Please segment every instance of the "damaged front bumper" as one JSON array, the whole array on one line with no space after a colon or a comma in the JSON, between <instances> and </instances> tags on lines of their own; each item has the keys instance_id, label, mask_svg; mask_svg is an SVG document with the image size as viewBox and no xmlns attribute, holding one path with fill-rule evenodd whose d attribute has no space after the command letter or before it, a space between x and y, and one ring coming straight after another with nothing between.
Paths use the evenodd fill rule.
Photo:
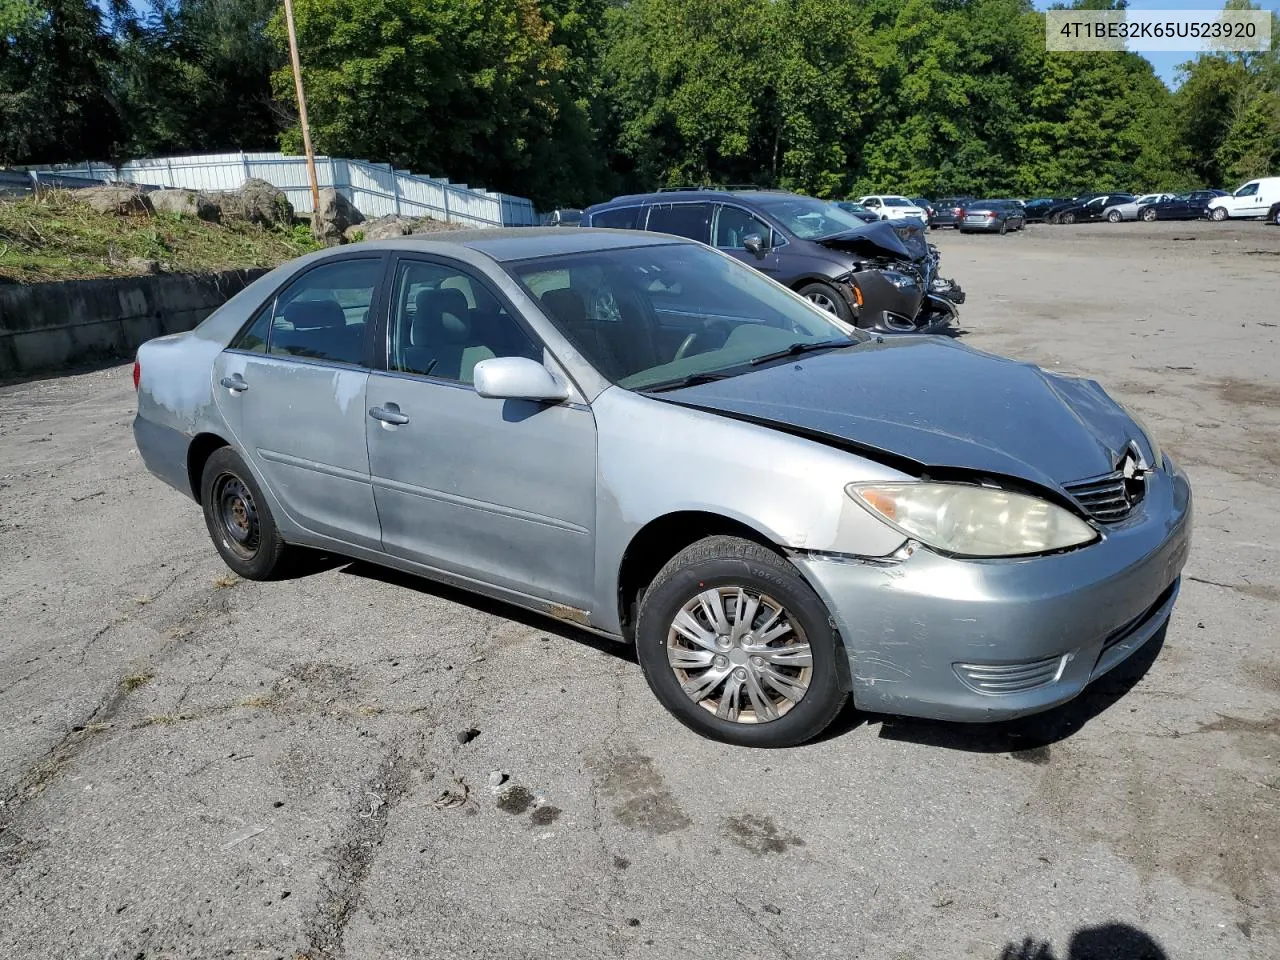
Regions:
<instances>
[{"instance_id":1,"label":"damaged front bumper","mask_svg":"<svg viewBox=\"0 0 1280 960\"><path fill-rule=\"evenodd\" d=\"M1104 528L1102 541L1076 550L1036 558L981 560L947 558L922 547L902 559L862 560L798 554L792 559L829 606L848 655L855 705L865 711L956 721L996 721L1044 711L1074 698L1093 680L1115 667L1159 632L1170 616L1190 544L1191 494L1186 477L1166 459L1165 468L1150 474L1145 498L1125 521Z\"/></svg>"}]
</instances>

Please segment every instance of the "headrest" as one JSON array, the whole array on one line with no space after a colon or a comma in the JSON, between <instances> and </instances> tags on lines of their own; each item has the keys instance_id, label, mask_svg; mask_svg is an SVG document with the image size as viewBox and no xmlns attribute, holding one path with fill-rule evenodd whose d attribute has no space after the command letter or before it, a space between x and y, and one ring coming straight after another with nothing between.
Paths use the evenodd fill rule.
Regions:
<instances>
[{"instance_id":1,"label":"headrest","mask_svg":"<svg viewBox=\"0 0 1280 960\"><path fill-rule=\"evenodd\" d=\"M336 328L346 326L346 318L343 309L335 299L329 297L321 299L300 299L290 302L284 309L283 318L293 325L294 329Z\"/></svg>"},{"instance_id":2,"label":"headrest","mask_svg":"<svg viewBox=\"0 0 1280 960\"><path fill-rule=\"evenodd\" d=\"M587 320L587 313L585 299L576 291L569 288L561 288L544 292L540 298L541 304L558 320L565 323L583 322Z\"/></svg>"},{"instance_id":3,"label":"headrest","mask_svg":"<svg viewBox=\"0 0 1280 960\"><path fill-rule=\"evenodd\" d=\"M415 345L435 345L447 343L466 343L471 333L470 314L465 295L458 289L423 290L415 297L415 314L412 331L412 338Z\"/></svg>"}]
</instances>

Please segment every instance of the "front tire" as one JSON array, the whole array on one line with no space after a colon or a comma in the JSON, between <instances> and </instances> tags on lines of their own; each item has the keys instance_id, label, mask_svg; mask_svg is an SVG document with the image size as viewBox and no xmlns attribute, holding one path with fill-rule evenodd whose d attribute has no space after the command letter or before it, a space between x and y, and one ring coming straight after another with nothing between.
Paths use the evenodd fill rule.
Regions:
<instances>
[{"instance_id":1,"label":"front tire","mask_svg":"<svg viewBox=\"0 0 1280 960\"><path fill-rule=\"evenodd\" d=\"M1227 215L1227 211L1222 207L1217 207L1212 210L1209 218L1216 222L1220 222L1226 219Z\"/></svg>"},{"instance_id":2,"label":"front tire","mask_svg":"<svg viewBox=\"0 0 1280 960\"><path fill-rule=\"evenodd\" d=\"M1153 209L1144 209L1141 214L1141 219L1145 222L1154 222L1157 218L1157 212Z\"/></svg>"},{"instance_id":3,"label":"front tire","mask_svg":"<svg viewBox=\"0 0 1280 960\"><path fill-rule=\"evenodd\" d=\"M832 314L844 322L850 324L855 323L855 319L849 306L835 289L828 285L820 282L811 282L797 289L798 294L825 311Z\"/></svg>"},{"instance_id":4,"label":"front tire","mask_svg":"<svg viewBox=\"0 0 1280 960\"><path fill-rule=\"evenodd\" d=\"M735 537L715 536L693 543L666 564L643 594L636 629L637 656L653 694L678 720L704 737L744 746L771 748L793 746L817 737L839 713L849 696L841 684L837 657L844 656L825 605L786 558L759 544Z\"/></svg>"},{"instance_id":5,"label":"front tire","mask_svg":"<svg viewBox=\"0 0 1280 960\"><path fill-rule=\"evenodd\" d=\"M227 566L241 578L253 580L268 580L282 568L286 549L261 489L239 455L229 447L221 447L210 456L204 467L201 484L201 501L207 526L215 546Z\"/></svg>"}]
</instances>

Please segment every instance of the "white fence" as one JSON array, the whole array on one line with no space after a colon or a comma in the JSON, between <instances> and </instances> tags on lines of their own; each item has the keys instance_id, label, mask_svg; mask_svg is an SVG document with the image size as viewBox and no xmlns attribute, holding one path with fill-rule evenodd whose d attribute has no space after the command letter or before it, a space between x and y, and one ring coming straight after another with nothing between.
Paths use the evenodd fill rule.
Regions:
<instances>
[{"instance_id":1,"label":"white fence","mask_svg":"<svg viewBox=\"0 0 1280 960\"><path fill-rule=\"evenodd\" d=\"M446 179L421 176L381 163L330 157L316 157L319 187L334 187L369 218L393 214L424 216L474 226L524 226L538 223L532 203L528 199L452 183ZM297 214L311 214L312 204L305 158L277 153L237 153L132 160L116 168L109 164L89 162L31 168L65 177L133 182L144 185L213 191L237 189L249 178L263 179L285 191Z\"/></svg>"}]
</instances>

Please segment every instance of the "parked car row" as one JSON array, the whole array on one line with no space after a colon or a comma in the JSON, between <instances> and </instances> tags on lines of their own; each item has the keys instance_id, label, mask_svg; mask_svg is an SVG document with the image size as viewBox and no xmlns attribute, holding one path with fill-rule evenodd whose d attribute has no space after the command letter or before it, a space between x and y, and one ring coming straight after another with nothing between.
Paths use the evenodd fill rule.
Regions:
<instances>
[{"instance_id":1,"label":"parked car row","mask_svg":"<svg viewBox=\"0 0 1280 960\"><path fill-rule=\"evenodd\" d=\"M1072 699L1159 634L1171 615L1189 549L1192 503L1188 480L1150 433L1094 381L1049 372L936 337L878 337L848 326L766 280L760 270L799 256L826 297L851 297L869 263L883 264L884 284L919 290L931 257L917 221L863 223L831 204L784 193L623 197L584 216L637 230L496 229L372 241L316 252L261 277L192 330L144 343L134 365L136 447L149 470L200 505L214 547L235 574L258 581L280 576L302 548L348 556L486 595L631 646L654 696L699 735L750 747L792 746L818 736L850 700L862 711L954 721L993 721L1039 712ZM596 723L608 704L566 702L566 722ZM703 243L666 235L678 228L698 234Z\"/></svg>"},{"instance_id":2,"label":"parked car row","mask_svg":"<svg viewBox=\"0 0 1280 960\"><path fill-rule=\"evenodd\" d=\"M865 204L837 203L781 191L693 189L622 196L586 209L581 222L584 227L642 230L676 235L711 245L780 282L848 325L887 334L937 332L954 323L965 294L955 282L940 276L938 249L925 241L926 217L922 209L889 201L904 199L886 196L864 197ZM918 215L881 219L881 211L917 211Z\"/></svg>"}]
</instances>

